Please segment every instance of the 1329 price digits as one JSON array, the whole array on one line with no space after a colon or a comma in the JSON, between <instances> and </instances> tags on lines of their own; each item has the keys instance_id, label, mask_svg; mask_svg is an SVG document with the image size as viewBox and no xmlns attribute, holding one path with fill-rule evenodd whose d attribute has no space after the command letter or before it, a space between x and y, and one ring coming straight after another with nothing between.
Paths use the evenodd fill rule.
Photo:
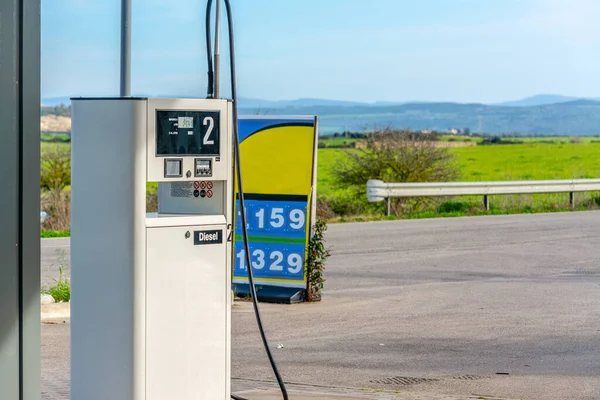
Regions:
<instances>
[{"instance_id":1,"label":"1329 price digits","mask_svg":"<svg viewBox=\"0 0 600 400\"><path fill-rule=\"evenodd\" d=\"M278 272L284 272L284 268L289 274L296 274L302 271L303 265L303 257L299 254L295 253L285 254L281 251L275 250L269 253L262 249L257 249L252 251L252 266L254 270L262 270L266 267L269 271ZM246 263L245 250L241 250L236 256L240 269L245 270L246 268Z\"/></svg>"},{"instance_id":2,"label":"1329 price digits","mask_svg":"<svg viewBox=\"0 0 600 400\"><path fill-rule=\"evenodd\" d=\"M303 279L304 275L304 254L305 246L301 244L283 244L250 242L251 262L254 275L258 278L274 278ZM236 276L242 276L247 275L247 270L246 255L243 243L236 241L235 250L235 264Z\"/></svg>"}]
</instances>

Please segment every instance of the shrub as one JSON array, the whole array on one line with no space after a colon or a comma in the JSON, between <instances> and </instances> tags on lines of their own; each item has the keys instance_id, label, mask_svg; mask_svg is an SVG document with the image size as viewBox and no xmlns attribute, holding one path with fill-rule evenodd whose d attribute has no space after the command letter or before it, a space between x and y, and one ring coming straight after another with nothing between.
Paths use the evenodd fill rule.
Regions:
<instances>
[{"instance_id":1,"label":"shrub","mask_svg":"<svg viewBox=\"0 0 600 400\"><path fill-rule=\"evenodd\" d=\"M574 137L569 140L569 143L574 144L582 144L583 142L583 140L579 137Z\"/></svg>"},{"instance_id":2,"label":"shrub","mask_svg":"<svg viewBox=\"0 0 600 400\"><path fill-rule=\"evenodd\" d=\"M47 190L51 191L56 190L62 190L71 184L71 156L68 147L58 145L52 147L46 152L41 160L41 165L40 186L42 190Z\"/></svg>"},{"instance_id":3,"label":"shrub","mask_svg":"<svg viewBox=\"0 0 600 400\"><path fill-rule=\"evenodd\" d=\"M70 229L70 191L59 189L53 189L42 193L41 200L41 209L47 213L47 216L41 225L41 230L56 231L66 231Z\"/></svg>"},{"instance_id":4,"label":"shrub","mask_svg":"<svg viewBox=\"0 0 600 400\"><path fill-rule=\"evenodd\" d=\"M334 197L321 198L320 205L318 201L318 211L321 210L324 217L330 219L339 216L349 216L365 214L372 214L378 210L378 205L375 203L369 203L366 198L366 196L358 196L350 191L346 193L337 193Z\"/></svg>"},{"instance_id":5,"label":"shrub","mask_svg":"<svg viewBox=\"0 0 600 400\"><path fill-rule=\"evenodd\" d=\"M154 189L148 189L146 193L146 212L157 212L158 210L158 191L155 187Z\"/></svg>"},{"instance_id":6,"label":"shrub","mask_svg":"<svg viewBox=\"0 0 600 400\"><path fill-rule=\"evenodd\" d=\"M459 169L454 156L447 148L435 146L433 142L423 135L413 132L386 129L370 135L367 139L365 148L346 153L347 157L336 165L333 171L334 184L338 187L347 189L352 198L361 198L366 204L366 182L370 179L377 179L387 182L443 182L455 180L459 177ZM391 207L396 216L415 211L436 201L429 198L415 199L397 198L392 200ZM334 212L338 213L335 207L330 205ZM362 205L366 209L371 207Z\"/></svg>"},{"instance_id":7,"label":"shrub","mask_svg":"<svg viewBox=\"0 0 600 400\"><path fill-rule=\"evenodd\" d=\"M311 237L308 244L308 250L306 264L308 282L307 293L307 301L317 301L321 299L324 284L326 280L324 276L325 264L327 259L330 255L330 250L325 247L324 240L324 233L327 228L326 220L320 215L318 215L313 230Z\"/></svg>"},{"instance_id":8,"label":"shrub","mask_svg":"<svg viewBox=\"0 0 600 400\"><path fill-rule=\"evenodd\" d=\"M519 144L523 144L526 143L522 140L512 139L513 140L506 139L502 139L502 138L498 136L493 136L495 137L485 139L478 144L481 145L504 145Z\"/></svg>"},{"instance_id":9,"label":"shrub","mask_svg":"<svg viewBox=\"0 0 600 400\"><path fill-rule=\"evenodd\" d=\"M471 205L467 202L453 201L445 201L438 206L438 212L443 213L447 213L466 212L470 209Z\"/></svg>"},{"instance_id":10,"label":"shrub","mask_svg":"<svg viewBox=\"0 0 600 400\"><path fill-rule=\"evenodd\" d=\"M330 200L327 198L320 196L318 196L317 201L317 214L327 220L333 218L337 215L336 214L333 210L330 204Z\"/></svg>"},{"instance_id":11,"label":"shrub","mask_svg":"<svg viewBox=\"0 0 600 400\"><path fill-rule=\"evenodd\" d=\"M63 104L60 104L60 105L52 107L53 106L42 106L41 109L41 115L44 116L49 115L66 116L70 116L71 111L71 107Z\"/></svg>"}]
</instances>

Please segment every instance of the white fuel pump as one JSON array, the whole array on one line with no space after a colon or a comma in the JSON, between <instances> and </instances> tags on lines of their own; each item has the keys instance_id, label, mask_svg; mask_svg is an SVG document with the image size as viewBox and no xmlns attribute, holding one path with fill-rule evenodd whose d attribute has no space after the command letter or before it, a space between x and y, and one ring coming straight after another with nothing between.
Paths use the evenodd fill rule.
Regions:
<instances>
[{"instance_id":1,"label":"white fuel pump","mask_svg":"<svg viewBox=\"0 0 600 400\"><path fill-rule=\"evenodd\" d=\"M251 264L240 159L233 22L230 0L224 0L228 22L232 100L214 100L214 68L210 48L210 14L213 0L207 0L208 98L200 100L132 98L72 99L72 214L71 266L72 297L71 320L71 400L197 400L244 399L231 393L231 304L233 197L234 170L239 203L240 222L247 266ZM252 271L249 267L248 277L258 329L269 361L285 400L288 395L263 329ZM158 213L146 214L146 187L149 182L158 182Z\"/></svg>"},{"instance_id":2,"label":"white fuel pump","mask_svg":"<svg viewBox=\"0 0 600 400\"><path fill-rule=\"evenodd\" d=\"M72 101L73 126L72 131L72 223L71 400L99 400L230 399L231 230L233 197L232 136L232 103L226 100L158 99L135 98L91 99L80 98ZM158 182L158 213L146 213L146 189L149 182Z\"/></svg>"}]
</instances>

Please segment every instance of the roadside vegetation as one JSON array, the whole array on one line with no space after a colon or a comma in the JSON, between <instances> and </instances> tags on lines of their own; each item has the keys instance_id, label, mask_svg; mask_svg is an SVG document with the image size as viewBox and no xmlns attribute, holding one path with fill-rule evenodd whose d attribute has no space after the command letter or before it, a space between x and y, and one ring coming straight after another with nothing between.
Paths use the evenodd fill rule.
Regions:
<instances>
[{"instance_id":1,"label":"roadside vegetation","mask_svg":"<svg viewBox=\"0 0 600 400\"><path fill-rule=\"evenodd\" d=\"M65 303L70 301L71 293L71 289L70 280L65 277L63 266L59 267L59 279L55 280L53 285L49 287L43 287L41 293L50 295L56 303Z\"/></svg>"},{"instance_id":2,"label":"roadside vegetation","mask_svg":"<svg viewBox=\"0 0 600 400\"><path fill-rule=\"evenodd\" d=\"M555 179L584 179L600 177L600 139L593 137L471 137L435 134L431 140L424 141L407 132L385 130L372 135L356 134L321 139L318 155L318 196L319 211L328 222L356 221L385 219L383 203L368 203L365 193L365 184L368 177L397 182L440 181L458 180L467 181L534 180ZM490 196L491 210L485 211L481 197L466 197L400 200L393 205L393 218L421 218L570 211L567 192L558 194ZM56 134L65 141L42 142L41 200L42 210L48 214L41 226L43 237L69 236L70 222L70 145L67 134ZM576 210L600 209L600 193L576 193ZM147 186L147 209L154 212L157 207L157 185L152 183ZM462 142L468 139L477 144L461 147L445 147L439 143L451 141ZM421 161L428 158L434 168L436 174L426 168L427 174L423 174L423 165L416 162L416 157ZM403 164L403 173L398 172Z\"/></svg>"},{"instance_id":3,"label":"roadside vegetation","mask_svg":"<svg viewBox=\"0 0 600 400\"><path fill-rule=\"evenodd\" d=\"M40 178L41 200L41 210L46 213L41 222L42 237L59 237L69 234L70 226L70 195L71 173L71 165L70 144L42 143L41 152L41 165Z\"/></svg>"},{"instance_id":4,"label":"roadside vegetation","mask_svg":"<svg viewBox=\"0 0 600 400\"><path fill-rule=\"evenodd\" d=\"M483 215L572 211L569 205L569 195L565 193L551 194L490 196L491 210L486 212L481 196L444 198L414 199L407 200L420 207L393 207L393 217L384 217L384 203L368 203L364 194L365 186L363 182L361 194L340 176L340 165L351 163L358 157L366 161L375 156L378 151L364 139L357 139L351 147L341 148L322 146L319 151L318 185L319 203L331 222L359 221L403 218L407 219ZM463 181L547 180L562 179L591 179L600 177L600 140L595 137L470 137L477 145L445 148L438 144L448 155L453 157L459 173L448 180ZM600 209L600 193L576 193L575 198L576 210ZM431 179L406 180L400 177L396 179L380 179L389 182L404 182L435 181ZM462 141L468 138L439 135L438 140L442 142L451 139ZM372 174L373 179L381 175ZM338 144L341 138L334 138ZM320 139L325 143L329 139Z\"/></svg>"},{"instance_id":5,"label":"roadside vegetation","mask_svg":"<svg viewBox=\"0 0 600 400\"><path fill-rule=\"evenodd\" d=\"M366 202L366 182L370 179L376 179L388 182L443 182L456 180L461 174L455 156L446 147L439 147L427 136L412 132L387 129L369 135L362 148L344 152L343 157L338 158L331 169L331 186L337 191L330 197L322 193L320 204L324 215L331 219L339 215L352 215L362 210L376 212L379 205L371 205ZM391 207L394 214L398 217L427 209L434 201L430 198L398 198L392 200Z\"/></svg>"}]
</instances>

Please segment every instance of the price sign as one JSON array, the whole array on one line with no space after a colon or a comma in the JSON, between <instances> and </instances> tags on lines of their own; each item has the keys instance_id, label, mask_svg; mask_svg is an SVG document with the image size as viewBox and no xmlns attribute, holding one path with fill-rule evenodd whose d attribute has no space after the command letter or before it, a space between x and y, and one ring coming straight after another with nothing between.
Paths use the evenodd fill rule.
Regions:
<instances>
[{"instance_id":1,"label":"price sign","mask_svg":"<svg viewBox=\"0 0 600 400\"><path fill-rule=\"evenodd\" d=\"M241 117L239 125L241 154L245 196L246 227L249 236L250 262L248 266L242 234L241 216L239 199L236 203L236 214L234 242L234 267L233 276L234 290L247 290L248 268L252 268L256 284L269 287L270 292L293 293L306 288L307 281L305 267L307 246L311 225L311 214L314 210L316 171L315 158L317 131L315 117L261 117Z\"/></svg>"},{"instance_id":2,"label":"price sign","mask_svg":"<svg viewBox=\"0 0 600 400\"><path fill-rule=\"evenodd\" d=\"M302 281L304 277L305 244L307 224L307 202L305 198L300 201L265 200L257 199L257 195L252 195L245 200L247 223L247 230L250 240L251 262L256 279L265 278L289 279ZM235 276L247 275L247 269L245 251L243 243L239 199L236 203L237 214L235 249ZM278 196L267 196L272 199Z\"/></svg>"}]
</instances>

